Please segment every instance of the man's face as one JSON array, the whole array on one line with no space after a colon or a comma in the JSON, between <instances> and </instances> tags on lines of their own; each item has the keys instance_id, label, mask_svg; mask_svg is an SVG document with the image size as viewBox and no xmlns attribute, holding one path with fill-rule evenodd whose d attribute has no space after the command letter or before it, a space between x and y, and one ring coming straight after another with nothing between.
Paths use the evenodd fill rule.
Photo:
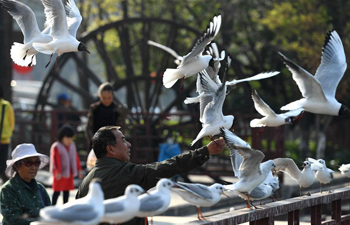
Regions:
<instances>
[{"instance_id":1,"label":"man's face","mask_svg":"<svg viewBox=\"0 0 350 225\"><path fill-rule=\"evenodd\" d=\"M105 106L107 107L111 105L113 101L113 93L109 91L103 91L102 93L101 91L100 97L99 95L101 103Z\"/></svg>"},{"instance_id":2,"label":"man's face","mask_svg":"<svg viewBox=\"0 0 350 225\"><path fill-rule=\"evenodd\" d=\"M123 162L126 162L130 160L131 152L131 144L127 141L126 140L124 135L121 131L117 130L115 130L111 132L113 132L115 136L117 141L117 145L112 147L113 151L114 154L115 152L115 158Z\"/></svg>"}]
</instances>

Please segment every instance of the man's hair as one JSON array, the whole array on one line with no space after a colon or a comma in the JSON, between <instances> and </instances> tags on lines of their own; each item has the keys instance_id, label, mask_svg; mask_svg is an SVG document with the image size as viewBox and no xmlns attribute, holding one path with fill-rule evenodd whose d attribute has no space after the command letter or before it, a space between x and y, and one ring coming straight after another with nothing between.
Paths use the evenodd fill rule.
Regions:
<instances>
[{"instance_id":1,"label":"man's hair","mask_svg":"<svg viewBox=\"0 0 350 225\"><path fill-rule=\"evenodd\" d=\"M62 139L65 137L73 137L75 135L75 131L73 127L67 124L66 124L62 126L58 132L57 138L59 142L62 142Z\"/></svg>"},{"instance_id":2,"label":"man's hair","mask_svg":"<svg viewBox=\"0 0 350 225\"><path fill-rule=\"evenodd\" d=\"M0 84L0 99L2 99L4 94L4 92L2 86Z\"/></svg>"},{"instance_id":3,"label":"man's hair","mask_svg":"<svg viewBox=\"0 0 350 225\"><path fill-rule=\"evenodd\" d=\"M105 91L112 92L112 93L114 92L114 88L111 83L107 82L106 82L102 84L101 84L98 89L98 96L101 96L101 93Z\"/></svg>"},{"instance_id":4,"label":"man's hair","mask_svg":"<svg viewBox=\"0 0 350 225\"><path fill-rule=\"evenodd\" d=\"M107 149L105 148L109 145L116 145L117 143L116 137L112 131L117 130L121 129L120 128L119 126L104 126L106 127L101 127L94 135L92 138L92 146L94 151L97 158L101 158L105 156L107 153Z\"/></svg>"}]
</instances>

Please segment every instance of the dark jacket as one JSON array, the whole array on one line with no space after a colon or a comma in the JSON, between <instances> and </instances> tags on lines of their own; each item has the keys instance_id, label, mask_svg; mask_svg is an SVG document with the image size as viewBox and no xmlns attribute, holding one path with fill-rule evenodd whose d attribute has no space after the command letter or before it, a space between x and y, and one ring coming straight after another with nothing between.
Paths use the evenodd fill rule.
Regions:
<instances>
[{"instance_id":1,"label":"dark jacket","mask_svg":"<svg viewBox=\"0 0 350 225\"><path fill-rule=\"evenodd\" d=\"M131 184L137 184L146 190L154 187L159 180L159 178L169 178L177 174L185 173L204 164L210 157L207 147L202 147L202 148L178 155L164 161L147 164L136 164L128 162L122 162L113 158L103 158L97 159L96 165L88 174L79 187L76 198L81 198L87 195L90 181L94 178L100 178L105 199L108 199L118 197L124 194L126 187ZM137 224L144 225L145 223L144 218L134 218L134 219L124 224L132 225Z\"/></svg>"},{"instance_id":2,"label":"dark jacket","mask_svg":"<svg viewBox=\"0 0 350 225\"><path fill-rule=\"evenodd\" d=\"M92 137L96 131L100 128L104 126L113 125L121 126L124 129L126 114L126 109L121 105L115 102L114 102L108 107L106 107L99 101L90 105L88 113L88 120L85 132L88 140L91 140Z\"/></svg>"},{"instance_id":3,"label":"dark jacket","mask_svg":"<svg viewBox=\"0 0 350 225\"><path fill-rule=\"evenodd\" d=\"M21 179L17 173L13 178L7 181L2 187L0 195L0 209L3 216L3 225L29 225L31 222L36 220L35 218L39 216L39 211L46 206L51 205L50 197L42 184L38 183L33 179L29 185ZM29 219L23 219L25 215Z\"/></svg>"}]
</instances>

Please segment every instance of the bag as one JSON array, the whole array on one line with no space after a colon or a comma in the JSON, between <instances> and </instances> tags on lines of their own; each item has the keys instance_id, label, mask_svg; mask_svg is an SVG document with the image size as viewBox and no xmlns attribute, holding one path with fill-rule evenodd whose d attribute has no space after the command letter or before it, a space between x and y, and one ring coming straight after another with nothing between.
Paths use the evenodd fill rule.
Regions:
<instances>
[{"instance_id":1,"label":"bag","mask_svg":"<svg viewBox=\"0 0 350 225\"><path fill-rule=\"evenodd\" d=\"M159 149L158 162L168 159L172 157L181 153L181 150L179 145L177 142L176 144L162 143L163 144L159 144Z\"/></svg>"}]
</instances>

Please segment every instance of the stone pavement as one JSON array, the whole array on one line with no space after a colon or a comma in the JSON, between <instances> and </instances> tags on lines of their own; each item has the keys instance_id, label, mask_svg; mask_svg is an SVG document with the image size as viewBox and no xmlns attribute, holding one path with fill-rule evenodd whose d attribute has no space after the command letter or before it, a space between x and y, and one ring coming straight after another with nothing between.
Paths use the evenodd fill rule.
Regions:
<instances>
[{"instance_id":1,"label":"stone pavement","mask_svg":"<svg viewBox=\"0 0 350 225\"><path fill-rule=\"evenodd\" d=\"M171 203L168 210L160 216L153 217L154 225L167 225L182 224L198 220L197 219L196 212L196 207L189 204L176 194L172 193ZM221 213L228 212L231 208L238 209L245 208L245 204L243 200L229 192L229 198L224 195L219 203L211 207L204 207L202 210L204 216L210 216ZM285 196L292 197L299 195L299 187L292 179L287 176L284 176L284 181L280 191ZM207 184L212 184L214 181L210 177L202 175L190 175L191 182L195 182ZM347 184L347 179L336 172L335 174L335 178L332 182L332 188L343 187ZM40 171L37 176L37 180L42 183L49 186L51 182L49 173L45 171ZM319 191L319 183L315 182L310 190L311 194ZM70 191L69 201L74 200L77 189ZM236 178L230 177L221 177L224 181L234 182ZM58 206L62 204L62 193L57 202ZM275 224L287 224L287 221L275 221ZM50 196L52 196L53 190L48 187L47 190ZM268 204L271 200L270 199L263 201ZM303 223L300 224L310 224L308 220ZM76 180L76 186L80 183ZM0 213L0 221L2 221L2 217ZM306 193L305 189L302 193ZM283 197L279 199L287 198ZM303 219L300 220L304 222Z\"/></svg>"}]
</instances>

